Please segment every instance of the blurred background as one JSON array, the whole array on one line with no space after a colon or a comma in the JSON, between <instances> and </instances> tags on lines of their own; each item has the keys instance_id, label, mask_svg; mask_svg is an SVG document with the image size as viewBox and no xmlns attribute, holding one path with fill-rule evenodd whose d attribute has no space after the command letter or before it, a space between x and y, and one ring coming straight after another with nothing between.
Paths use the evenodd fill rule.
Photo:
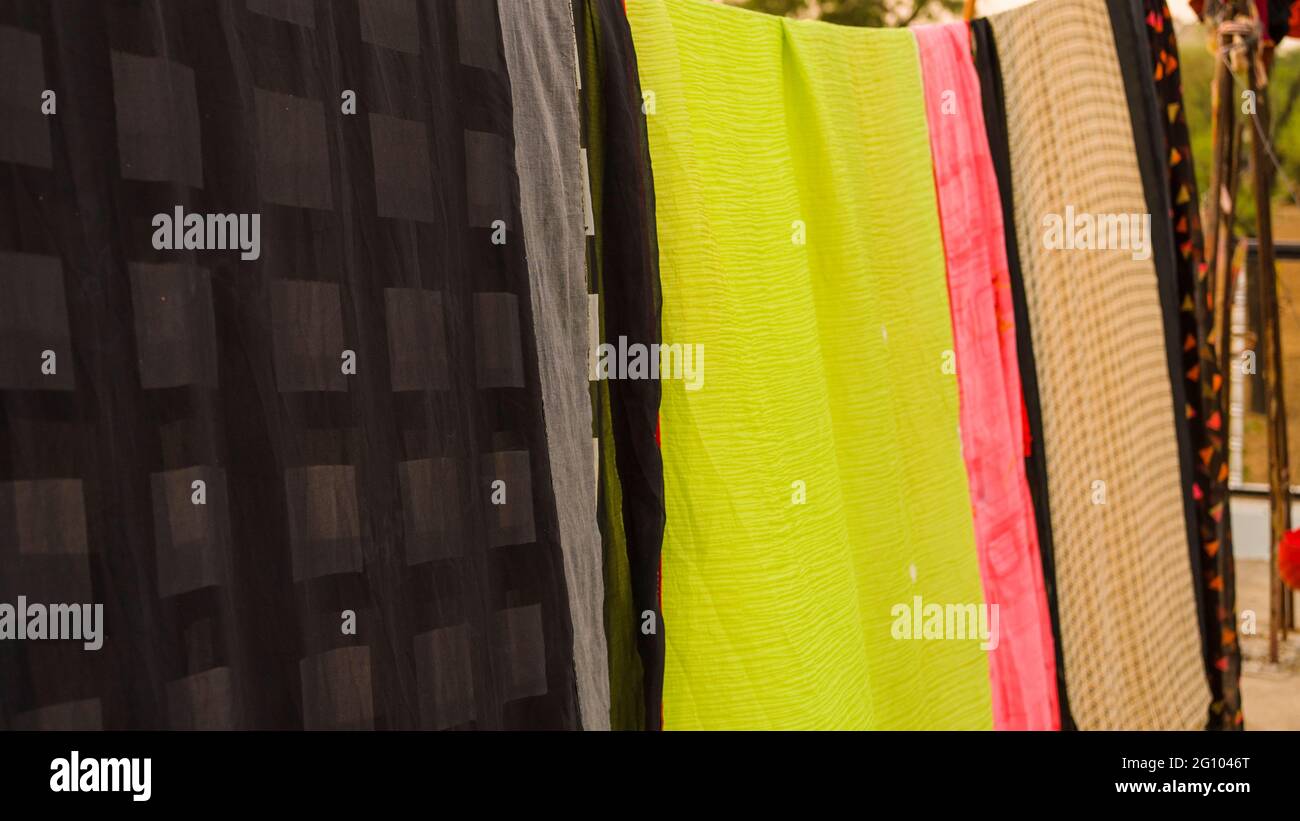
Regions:
<instances>
[{"instance_id":1,"label":"blurred background","mask_svg":"<svg viewBox=\"0 0 1300 821\"><path fill-rule=\"evenodd\" d=\"M1276 665L1267 662L1269 521L1267 498L1267 436L1261 356L1257 357L1256 375L1236 373L1232 387L1234 423L1232 441L1232 514L1237 562L1237 609L1255 613L1255 634L1240 630L1243 655L1243 701L1247 729L1300 729L1300 633L1290 631ZM1295 242L1296 261L1278 260L1278 294L1288 432L1293 488L1300 465L1300 196L1296 184L1300 174L1300 40L1287 39L1276 49L1269 90L1273 122L1270 144L1279 166L1271 195L1275 241L1279 247ZM857 26L903 26L960 19L963 0L714 0L766 13ZM1210 105L1215 56L1208 48L1207 31L1185 0L1166 0L1177 23L1184 100L1201 196L1207 190L1212 141ZM1244 289L1239 278L1234 309L1234 351L1258 350L1259 306L1254 294L1254 261L1239 250L1233 268L1253 284ZM1254 237L1256 213L1249 149L1243 148L1235 230L1238 237ZM988 15L1026 4L1032 0L977 0L977 14ZM1300 505L1293 505L1292 524L1300 526Z\"/></svg>"}]
</instances>

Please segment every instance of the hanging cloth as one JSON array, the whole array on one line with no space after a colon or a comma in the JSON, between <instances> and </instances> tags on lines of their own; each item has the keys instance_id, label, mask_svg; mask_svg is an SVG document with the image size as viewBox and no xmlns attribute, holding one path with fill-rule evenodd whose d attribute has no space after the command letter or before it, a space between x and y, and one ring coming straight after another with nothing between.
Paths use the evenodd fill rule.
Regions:
<instances>
[{"instance_id":1,"label":"hanging cloth","mask_svg":"<svg viewBox=\"0 0 1300 821\"><path fill-rule=\"evenodd\" d=\"M1164 0L1142 0L1138 37L1144 33L1150 50L1152 87L1156 96L1151 129L1159 141L1156 151L1163 152L1169 229L1174 233L1174 291L1168 298L1178 317L1167 316L1167 325L1176 328L1174 382L1181 385L1186 404L1183 416L1190 436L1185 460L1191 464L1190 494L1196 529L1191 549L1200 568L1194 580L1199 592L1206 668L1213 698L1207 723L1211 729L1234 729L1243 726L1239 688L1240 652L1236 637L1235 574L1230 510L1228 503L1228 463L1223 401L1224 381L1212 341L1212 288L1203 255L1198 192L1182 95L1179 56L1173 20Z\"/></svg>"},{"instance_id":2,"label":"hanging cloth","mask_svg":"<svg viewBox=\"0 0 1300 821\"><path fill-rule=\"evenodd\" d=\"M1105 0L1042 0L990 18L1001 63L1020 261L1033 341L1051 507L1054 569L1061 645L1071 713L1079 728L1195 728L1203 726L1210 699L1202 667L1197 603L1193 588L1178 417L1182 410L1171 383L1159 263L1161 232L1154 229L1137 153L1149 147L1136 138ZM1087 235L1085 225L1100 218L1117 230L1121 219L1130 227L1127 241L1101 249ZM1067 42L1070 71L1063 76L1043 42Z\"/></svg>"},{"instance_id":3,"label":"hanging cloth","mask_svg":"<svg viewBox=\"0 0 1300 821\"><path fill-rule=\"evenodd\" d=\"M906 30L868 30L789 20L695 0L642 0L628 3L641 87L654 94L646 109L654 174L665 344L690 345L704 359L700 383L663 379L661 435L667 515L662 568L663 615L667 626L663 713L666 728L990 728L992 724L987 655L976 634L961 640L927 640L913 625L950 605L975 615L984 606L965 468L960 456L957 380L942 372L943 356L954 348L917 46Z\"/></svg>"},{"instance_id":4,"label":"hanging cloth","mask_svg":"<svg viewBox=\"0 0 1300 821\"><path fill-rule=\"evenodd\" d=\"M998 186L985 129L979 82L971 56L969 27L964 23L915 27L924 79L930 140L941 218L955 346L955 371L959 387L962 451L968 474L985 600L999 607L1000 641L989 653L995 729L1059 729L1054 650L1032 502L1025 476L1024 419L1013 303Z\"/></svg>"}]
</instances>

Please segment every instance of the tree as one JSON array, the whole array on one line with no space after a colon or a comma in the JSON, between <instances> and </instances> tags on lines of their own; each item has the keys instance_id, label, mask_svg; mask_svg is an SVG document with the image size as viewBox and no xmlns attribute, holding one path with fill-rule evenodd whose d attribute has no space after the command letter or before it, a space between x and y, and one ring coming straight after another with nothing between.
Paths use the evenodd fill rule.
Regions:
<instances>
[{"instance_id":1,"label":"tree","mask_svg":"<svg viewBox=\"0 0 1300 821\"><path fill-rule=\"evenodd\" d=\"M818 19L836 24L879 27L888 26L905 26L915 21L938 19L943 12L960 13L963 4L962 0L725 0L731 3L757 11L785 16Z\"/></svg>"}]
</instances>

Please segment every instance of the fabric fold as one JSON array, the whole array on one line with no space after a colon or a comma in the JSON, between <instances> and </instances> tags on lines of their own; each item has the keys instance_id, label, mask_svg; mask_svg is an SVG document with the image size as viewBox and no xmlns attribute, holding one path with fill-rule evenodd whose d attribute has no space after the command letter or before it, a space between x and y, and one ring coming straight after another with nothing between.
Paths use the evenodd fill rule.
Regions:
<instances>
[{"instance_id":1,"label":"fabric fold","mask_svg":"<svg viewBox=\"0 0 1300 821\"><path fill-rule=\"evenodd\" d=\"M1024 422L1014 310L998 186L984 125L980 86L971 56L969 27L964 23L913 28L919 47L943 239L955 346L953 365L959 389L962 453L968 472L976 541L986 602L999 608L999 643L988 653L995 729L1058 729L1054 644L1048 611L1032 501L1025 475Z\"/></svg>"},{"instance_id":2,"label":"fabric fold","mask_svg":"<svg viewBox=\"0 0 1300 821\"><path fill-rule=\"evenodd\" d=\"M1024 428L1025 474L1034 509L1037 542L1043 569L1043 579L1054 647L1057 703L1061 729L1076 729L1070 710L1060 636L1060 618L1057 592L1049 486L1044 448L1042 413L1029 313L1015 225L1015 206L1006 119L1006 105L999 58L992 28L986 17L971 21L972 48L980 84L985 128L999 190L1015 328L1019 375L1021 380Z\"/></svg>"},{"instance_id":3,"label":"fabric fold","mask_svg":"<svg viewBox=\"0 0 1300 821\"><path fill-rule=\"evenodd\" d=\"M580 130L574 19L569 3L550 0L497 0L514 111L515 162L519 179L520 207L537 344L542 412L545 422L551 480L557 499L559 534L573 634L574 661L583 729L609 729L610 698L604 616L603 561L596 509L596 478L591 456L592 404L586 388L588 317Z\"/></svg>"},{"instance_id":4,"label":"fabric fold","mask_svg":"<svg viewBox=\"0 0 1300 821\"><path fill-rule=\"evenodd\" d=\"M584 0L578 12L587 141L591 218L589 252L593 344L650 350L661 341L661 303L655 216L655 181L652 177L642 93L629 25L621 0ZM605 548L606 618L614 728L660 730L666 626L660 604L660 573L664 523L664 476L658 441L660 382L656 379L604 378L593 350L599 474L599 513Z\"/></svg>"},{"instance_id":5,"label":"fabric fold","mask_svg":"<svg viewBox=\"0 0 1300 821\"><path fill-rule=\"evenodd\" d=\"M1181 87L1180 59L1172 16L1164 0L1143 0L1140 4L1151 59L1150 72L1157 97L1155 129L1167 162L1167 200L1170 205L1168 221L1174 232L1176 253L1177 367L1174 379L1184 385L1193 474L1191 490L1198 533L1192 549L1200 558L1200 572L1195 582L1200 591L1205 663L1213 698L1208 719L1209 729L1240 729L1243 725L1239 682L1241 662L1236 623L1234 554L1229 499L1223 379L1213 338L1211 282L1203 255L1197 184Z\"/></svg>"},{"instance_id":6,"label":"fabric fold","mask_svg":"<svg viewBox=\"0 0 1300 821\"><path fill-rule=\"evenodd\" d=\"M1193 449L1193 434L1190 424L1191 408L1184 368L1185 345L1195 346L1195 337L1184 333L1182 306L1191 295L1184 290L1177 267L1169 183L1169 169L1163 128L1165 113L1158 109L1155 85L1147 68L1152 60L1138 0L1106 0L1117 54L1131 55L1135 58L1119 61L1136 148L1136 154L1147 210L1151 217L1147 240L1156 275L1162 313L1168 373L1175 411L1173 417L1180 473L1179 477L1193 593L1205 658L1209 658L1207 640L1213 615L1205 608L1206 592L1202 580L1202 552L1193 477L1194 465L1198 458Z\"/></svg>"}]
</instances>

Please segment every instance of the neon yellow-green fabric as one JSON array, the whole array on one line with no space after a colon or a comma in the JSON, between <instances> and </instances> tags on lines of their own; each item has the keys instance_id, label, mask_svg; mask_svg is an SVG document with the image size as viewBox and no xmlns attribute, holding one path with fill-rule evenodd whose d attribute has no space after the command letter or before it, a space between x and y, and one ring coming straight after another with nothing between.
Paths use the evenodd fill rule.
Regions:
<instances>
[{"instance_id":1,"label":"neon yellow-green fabric","mask_svg":"<svg viewBox=\"0 0 1300 821\"><path fill-rule=\"evenodd\" d=\"M682 380L665 380L661 410L667 520L661 576L666 650L664 728L991 728L987 657L978 640L895 639L896 606L983 604L959 434L957 381L943 366L953 343L917 48L910 31L853 29L767 16L696 0L628 0L651 145L663 297L663 342L704 346L704 379L697 391Z\"/></svg>"}]
</instances>

